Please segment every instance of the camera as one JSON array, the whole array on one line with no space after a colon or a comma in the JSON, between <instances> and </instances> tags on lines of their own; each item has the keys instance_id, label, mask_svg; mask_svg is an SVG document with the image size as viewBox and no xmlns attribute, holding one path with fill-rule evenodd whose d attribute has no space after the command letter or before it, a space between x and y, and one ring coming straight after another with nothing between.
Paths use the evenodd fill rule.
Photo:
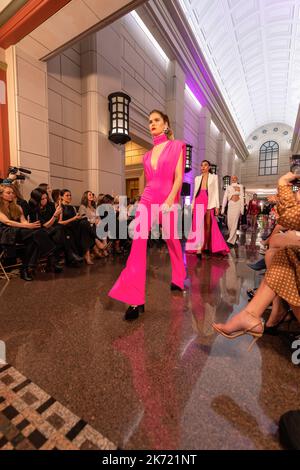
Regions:
<instances>
[{"instance_id":1,"label":"camera","mask_svg":"<svg viewBox=\"0 0 300 470\"><path fill-rule=\"evenodd\" d=\"M25 180L25 174L31 174L31 171L27 169L19 167L12 166L8 168L7 178L3 179L0 179L0 183L3 184L11 184L16 180Z\"/></svg>"}]
</instances>

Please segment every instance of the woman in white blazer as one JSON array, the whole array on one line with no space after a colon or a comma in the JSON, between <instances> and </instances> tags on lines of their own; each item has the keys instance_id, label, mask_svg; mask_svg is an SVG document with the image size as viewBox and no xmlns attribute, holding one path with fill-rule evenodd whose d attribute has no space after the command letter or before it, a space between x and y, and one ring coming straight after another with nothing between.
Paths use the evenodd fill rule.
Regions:
<instances>
[{"instance_id":1,"label":"woman in white blazer","mask_svg":"<svg viewBox=\"0 0 300 470\"><path fill-rule=\"evenodd\" d=\"M192 228L187 241L186 251L196 253L199 259L203 250L207 250L213 253L218 252L229 252L229 249L220 231L215 216L219 215L219 198L218 179L217 175L211 173L210 162L204 159L201 164L201 175L195 177L194 192L192 206L193 219L192 220Z\"/></svg>"}]
</instances>

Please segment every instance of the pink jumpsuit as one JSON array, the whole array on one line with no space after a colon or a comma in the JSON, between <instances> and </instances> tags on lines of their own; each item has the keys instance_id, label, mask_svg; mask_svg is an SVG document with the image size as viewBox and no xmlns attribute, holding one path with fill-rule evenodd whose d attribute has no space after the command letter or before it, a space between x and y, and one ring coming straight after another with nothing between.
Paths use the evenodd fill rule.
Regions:
<instances>
[{"instance_id":1,"label":"pink jumpsuit","mask_svg":"<svg viewBox=\"0 0 300 470\"><path fill-rule=\"evenodd\" d=\"M147 152L144 156L143 162L147 184L142 195L141 200L136 213L136 221L139 217L139 213L147 208L147 213L146 217L143 221L147 226L146 233L149 233L154 222L151 218L151 205L156 204L162 205L166 200L172 189L174 181L176 167L182 150L183 152L183 169L185 164L185 145L182 141L174 140L170 140L166 144L161 153L157 162L157 168L153 169L151 165L151 155L152 151ZM147 250L147 238L138 238L134 237L132 244L131 251L125 267L114 285L108 295L113 298L131 305L141 305L145 303L146 266ZM166 241L171 259L172 273L172 282L181 288L184 288L185 270L180 240L175 238L176 234L177 213L175 211L171 213L170 222L170 232L166 238ZM179 202L180 190L175 199L175 203ZM161 220L161 211L158 218ZM141 210L140 205L144 206Z\"/></svg>"}]
</instances>

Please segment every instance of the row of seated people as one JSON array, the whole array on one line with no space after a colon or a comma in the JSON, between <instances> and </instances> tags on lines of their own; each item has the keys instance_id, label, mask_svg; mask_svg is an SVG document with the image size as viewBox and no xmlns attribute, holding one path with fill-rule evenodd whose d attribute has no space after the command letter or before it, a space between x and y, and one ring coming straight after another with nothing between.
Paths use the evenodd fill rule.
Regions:
<instances>
[{"instance_id":1,"label":"row of seated people","mask_svg":"<svg viewBox=\"0 0 300 470\"><path fill-rule=\"evenodd\" d=\"M63 252L66 264L72 266L78 266L83 260L88 264L93 264L91 253L97 258L108 257L108 250L111 244L107 239L100 239L97 235L96 229L99 219L96 214L95 196L91 191L87 191L83 194L78 213L72 203L71 192L67 189L53 191L49 194L47 185L43 184L32 191L28 204L22 197L16 184L12 185L0 185L0 247L5 247L8 259L15 259L17 247L21 244L23 248L21 253L22 263L20 274L22 279L29 281L33 280L32 274L41 258L47 258L47 268L59 274L63 269L59 261ZM102 204L110 205L114 211L115 199L109 195L99 195L98 202ZM114 240L116 252L121 252L120 245L120 240Z\"/></svg>"}]
</instances>

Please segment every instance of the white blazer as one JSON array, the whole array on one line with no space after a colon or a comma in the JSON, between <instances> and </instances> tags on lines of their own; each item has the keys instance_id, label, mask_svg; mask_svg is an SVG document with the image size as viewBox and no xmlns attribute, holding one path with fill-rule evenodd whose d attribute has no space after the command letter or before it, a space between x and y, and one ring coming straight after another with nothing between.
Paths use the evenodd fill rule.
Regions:
<instances>
[{"instance_id":1,"label":"white blazer","mask_svg":"<svg viewBox=\"0 0 300 470\"><path fill-rule=\"evenodd\" d=\"M208 178L207 184L208 192L208 204L207 209L219 208L219 196L218 177L217 175L209 173ZM195 179L193 201L192 205L194 206L195 198L198 191L201 186L202 179L202 175L200 175L195 177Z\"/></svg>"}]
</instances>

